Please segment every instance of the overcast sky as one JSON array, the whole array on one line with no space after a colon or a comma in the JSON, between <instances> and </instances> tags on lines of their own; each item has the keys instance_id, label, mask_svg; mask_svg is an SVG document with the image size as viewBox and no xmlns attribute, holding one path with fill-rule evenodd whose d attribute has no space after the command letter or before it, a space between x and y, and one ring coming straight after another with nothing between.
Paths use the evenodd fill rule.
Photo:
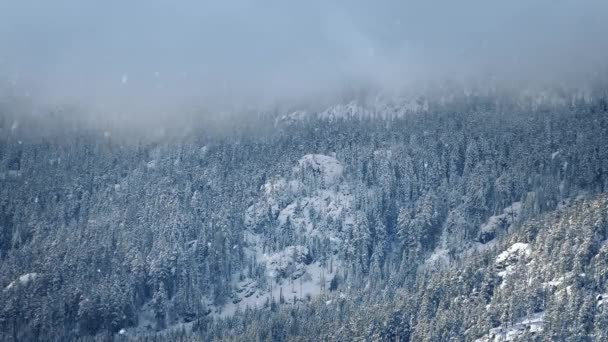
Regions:
<instances>
[{"instance_id":1,"label":"overcast sky","mask_svg":"<svg viewBox=\"0 0 608 342\"><path fill-rule=\"evenodd\" d=\"M369 0L311 0L301 1L279 0L96 0L0 0L0 77L48 98L111 105L136 104L152 108L184 101L199 101L203 106L269 102L288 99L301 100L338 92L354 84L390 88L431 80L485 77L536 81L582 79L605 67L608 60L608 0L511 0L507 1L477 0L445 1Z\"/></svg>"}]
</instances>

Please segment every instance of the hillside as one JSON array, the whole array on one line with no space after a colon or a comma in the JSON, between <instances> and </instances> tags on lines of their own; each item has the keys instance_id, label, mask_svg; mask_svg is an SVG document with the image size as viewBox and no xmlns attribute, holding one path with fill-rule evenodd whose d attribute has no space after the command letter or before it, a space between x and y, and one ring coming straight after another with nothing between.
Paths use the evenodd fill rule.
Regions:
<instances>
[{"instance_id":1,"label":"hillside","mask_svg":"<svg viewBox=\"0 0 608 342\"><path fill-rule=\"evenodd\" d=\"M402 340L491 339L519 334L519 330L536 335L600 338L606 266L605 194L608 184L608 120L604 98L533 107L505 104L473 94L458 103L408 102L394 116L384 103L338 105L317 113L303 113L283 121L280 115L259 118L264 134L236 124L233 130L217 135L204 130L179 137L152 140L120 139L109 130L67 130L61 134L35 135L25 122L18 123L7 116L0 121L0 336L3 340L63 340L149 336L197 339L285 340L323 336L335 340L370 339ZM555 318L567 308L570 319Z\"/></svg>"},{"instance_id":2,"label":"hillside","mask_svg":"<svg viewBox=\"0 0 608 342\"><path fill-rule=\"evenodd\" d=\"M472 255L442 267L437 266L420 269L415 285L407 288L387 288L380 294L363 289L348 294L329 294L307 306L279 306L274 310L258 312L245 312L230 319L212 324L202 321L195 326L195 332L185 340L311 340L311 336L330 341L372 340L395 341L446 341L453 340L480 341L604 341L607 337L608 311L605 306L608 289L608 195L602 194L586 200L577 200L572 204L522 224L490 250Z\"/></svg>"}]
</instances>

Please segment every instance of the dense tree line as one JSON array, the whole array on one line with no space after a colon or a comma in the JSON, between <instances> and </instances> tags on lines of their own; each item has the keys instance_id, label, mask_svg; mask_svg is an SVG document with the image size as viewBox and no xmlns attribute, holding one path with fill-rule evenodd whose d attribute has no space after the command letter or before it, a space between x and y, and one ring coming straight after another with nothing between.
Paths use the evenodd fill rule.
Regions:
<instances>
[{"instance_id":1,"label":"dense tree line","mask_svg":"<svg viewBox=\"0 0 608 342\"><path fill-rule=\"evenodd\" d=\"M607 264L608 242L608 196L603 194L588 200L580 200L570 207L529 221L515 228L513 233L493 250L475 254L446 266L419 270L416 282L410 287L392 287L386 284L382 291L356 290L345 297L337 294L330 294L308 305L294 306L282 306L276 310L242 312L230 318L213 322L202 320L195 325L193 333L183 333L189 340L198 341L216 340L235 341L319 340L338 341L427 341L474 340L487 336L490 329L498 327L510 328L523 318L542 313L544 317L543 331L523 331L515 340L528 341L601 341L607 337L608 302L604 301L608 288ZM499 253L515 243L527 243L532 249L528 257L517 262L516 270L504 278L499 275L495 261ZM156 341L159 337L140 340ZM176 339L181 332L175 332Z\"/></svg>"},{"instance_id":2,"label":"dense tree line","mask_svg":"<svg viewBox=\"0 0 608 342\"><path fill-rule=\"evenodd\" d=\"M497 282L490 273L478 272L479 267L490 267L491 254L441 273L418 267L438 248L444 248L455 264L475 243L508 235L499 229L482 238L479 226L515 202L521 202L521 223L557 207L561 201L586 193L605 192L608 183L608 117L601 101L563 107L558 110L509 111L473 98L460 105L397 117L320 119L312 115L301 121L276 126L260 135L238 127L224 135L197 134L164 141L124 141L101 132L73 132L33 138L22 127L12 131L10 120L3 120L0 141L0 335L4 339L72 339L76 337L115 334L121 329L140 324L144 308L153 313L156 329L182 322L195 322L196 338L303 339L320 330L329 338L359 336L363 339L469 338L521 316L521 303L508 303L509 298L530 298L536 294L506 295L497 302L509 307L484 314ZM329 239L284 232L272 214L257 230L270 252L292 245L307 245L314 260L326 263L341 260L340 277L332 281L331 293L347 293L345 298L336 297L331 305L320 302L304 306L269 305L269 310L247 311L227 320L213 321L209 312L232 300L235 279L254 278L265 284L264 271L246 251L244 213L260 194L260 187L273 177L289 174L297 161L306 153L333 154L345 165L345 183L351 188L356 212L354 223L342 248L334 250ZM594 252L579 251L555 264L562 273L576 268L587 272ZM595 243L575 231L563 230L564 239L576 247ZM553 307L569 305L582 316L581 304L590 305L584 293L574 304L544 303L549 318ZM445 286L454 278L476 283L452 289ZM568 334L549 319L549 331L553 334ZM448 310L452 304L469 311L456 317ZM390 296L405 290L399 302L388 304ZM314 223L334 230L337 222L325 221ZM465 318L476 325L455 324ZM18 279L25 274L32 275L27 282ZM594 325L581 328L589 335ZM562 243L546 249L566 248ZM605 286L603 279L592 286ZM272 119L258 118L269 125ZM474 287L480 294L471 297Z\"/></svg>"}]
</instances>

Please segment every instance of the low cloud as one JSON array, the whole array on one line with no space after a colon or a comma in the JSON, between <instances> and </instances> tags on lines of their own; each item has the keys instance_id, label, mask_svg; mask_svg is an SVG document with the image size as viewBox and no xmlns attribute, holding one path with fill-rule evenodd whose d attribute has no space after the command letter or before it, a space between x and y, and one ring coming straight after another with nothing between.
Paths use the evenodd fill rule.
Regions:
<instances>
[{"instance_id":1,"label":"low cloud","mask_svg":"<svg viewBox=\"0 0 608 342\"><path fill-rule=\"evenodd\" d=\"M75 104L93 109L99 114L143 118L174 115L181 108L204 108L206 112L270 106L280 103L305 103L309 101L328 101L358 87L399 91L446 80L464 83L480 79L490 79L496 82L557 83L584 83L605 73L608 59L608 2L599 0L429 1L327 1L229 0L225 1L163 0L100 1L82 0L9 0L0 4L0 77L16 89L45 102Z\"/></svg>"}]
</instances>

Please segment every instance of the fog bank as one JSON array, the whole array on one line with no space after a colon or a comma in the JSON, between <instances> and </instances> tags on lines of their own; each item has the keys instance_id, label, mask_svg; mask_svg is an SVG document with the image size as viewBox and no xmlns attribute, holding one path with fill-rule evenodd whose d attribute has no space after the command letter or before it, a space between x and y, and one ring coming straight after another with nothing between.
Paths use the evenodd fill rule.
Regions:
<instances>
[{"instance_id":1,"label":"fog bank","mask_svg":"<svg viewBox=\"0 0 608 342\"><path fill-rule=\"evenodd\" d=\"M497 84L510 83L535 84L583 84L602 76L608 63L608 2L599 0L429 1L327 1L229 0L225 1L163 0L102 1L82 0L4 0L0 5L0 78L16 92L46 103L68 103L93 110L100 115L145 119L174 116L185 108L203 108L205 113L272 107L278 103L327 102L361 88L400 92L405 89L415 91L431 84L448 81L465 84L482 80Z\"/></svg>"}]
</instances>

